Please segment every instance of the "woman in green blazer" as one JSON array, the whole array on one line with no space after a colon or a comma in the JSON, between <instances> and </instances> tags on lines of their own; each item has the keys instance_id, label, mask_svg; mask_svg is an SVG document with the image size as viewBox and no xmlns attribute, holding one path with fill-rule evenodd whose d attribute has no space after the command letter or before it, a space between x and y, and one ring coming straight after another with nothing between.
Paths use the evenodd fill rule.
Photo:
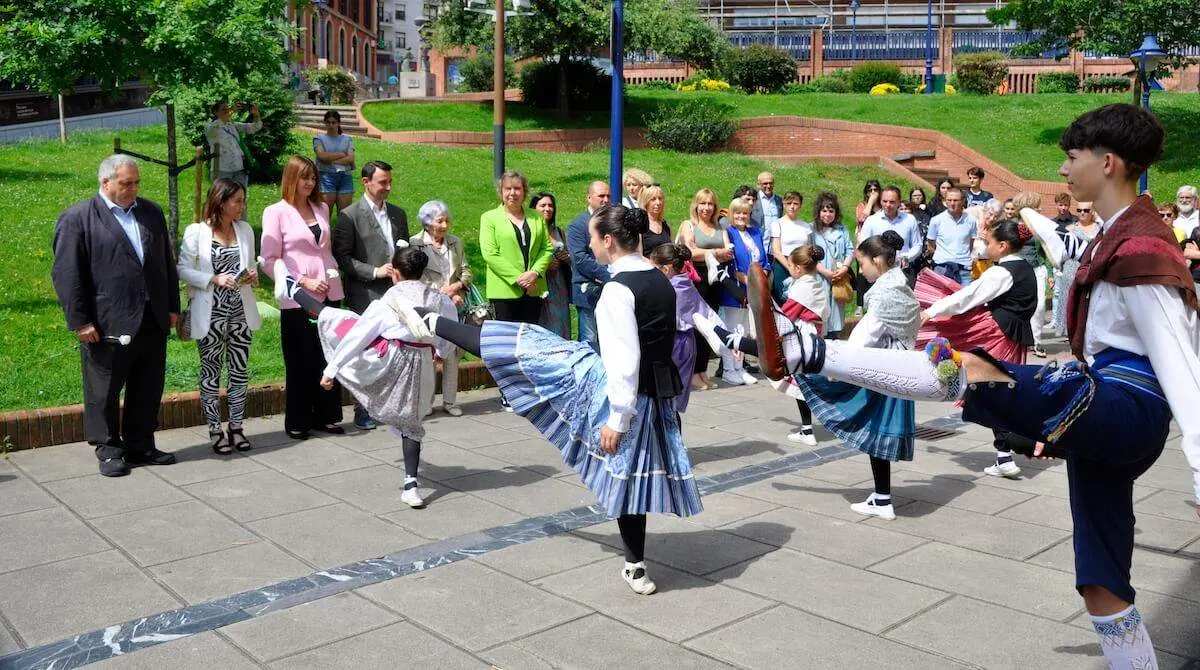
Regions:
<instances>
[{"instance_id":1,"label":"woman in green blazer","mask_svg":"<svg viewBox=\"0 0 1200 670\"><path fill-rule=\"evenodd\" d=\"M480 249L487 267L486 278L486 296L494 304L497 320L538 324L547 288L544 276L554 253L544 221L535 211L526 211L524 205L529 185L524 175L515 171L506 171L497 185L502 205L484 213L480 219Z\"/></svg>"}]
</instances>

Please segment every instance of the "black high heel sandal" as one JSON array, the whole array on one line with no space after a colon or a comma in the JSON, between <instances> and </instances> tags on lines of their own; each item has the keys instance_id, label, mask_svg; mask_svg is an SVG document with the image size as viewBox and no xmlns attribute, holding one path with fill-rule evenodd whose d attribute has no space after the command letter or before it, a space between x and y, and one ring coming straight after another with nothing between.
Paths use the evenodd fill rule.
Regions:
<instances>
[{"instance_id":1,"label":"black high heel sandal","mask_svg":"<svg viewBox=\"0 0 1200 670\"><path fill-rule=\"evenodd\" d=\"M213 452L219 455L229 455L233 453L234 449L231 445L225 433L219 430L214 432L210 430L209 433Z\"/></svg>"},{"instance_id":2,"label":"black high heel sandal","mask_svg":"<svg viewBox=\"0 0 1200 670\"><path fill-rule=\"evenodd\" d=\"M231 445L238 451L246 452L252 449L252 443L245 437L243 428L234 429L229 427L228 432L228 438Z\"/></svg>"}]
</instances>

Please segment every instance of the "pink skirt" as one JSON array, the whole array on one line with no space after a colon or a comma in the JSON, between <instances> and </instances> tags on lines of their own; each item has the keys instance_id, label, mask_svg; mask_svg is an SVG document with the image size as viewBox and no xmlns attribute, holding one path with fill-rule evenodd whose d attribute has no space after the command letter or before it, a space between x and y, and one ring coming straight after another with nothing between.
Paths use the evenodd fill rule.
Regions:
<instances>
[{"instance_id":1,"label":"pink skirt","mask_svg":"<svg viewBox=\"0 0 1200 670\"><path fill-rule=\"evenodd\" d=\"M941 317L927 321L919 330L916 343L918 348L922 348L934 337L945 337L955 349L962 351L981 348L998 360L1018 364L1025 364L1027 351L1025 347L1007 338L987 308L980 306L960 315L949 317ZM927 309L933 302L953 294L963 287L955 281L924 268L918 276L914 290L922 309Z\"/></svg>"}]
</instances>

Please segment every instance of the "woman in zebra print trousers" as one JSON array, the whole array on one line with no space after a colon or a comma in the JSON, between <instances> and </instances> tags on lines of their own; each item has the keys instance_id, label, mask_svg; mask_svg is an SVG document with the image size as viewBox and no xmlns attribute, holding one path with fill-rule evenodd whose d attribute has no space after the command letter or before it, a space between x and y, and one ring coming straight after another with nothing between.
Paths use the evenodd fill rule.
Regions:
<instances>
[{"instance_id":1,"label":"woman in zebra print trousers","mask_svg":"<svg viewBox=\"0 0 1200 670\"><path fill-rule=\"evenodd\" d=\"M261 325L252 287L257 284L257 273L254 266L255 248L253 230L242 220L245 210L245 190L239 183L222 177L214 182L209 192L203 222L190 225L185 231L179 257L178 274L188 287L192 336L197 340L201 362L199 385L201 399L214 452L224 455L252 448L242 429L248 382L247 365L253 332ZM229 411L228 432L222 431L219 398L221 369L228 364L227 402Z\"/></svg>"}]
</instances>

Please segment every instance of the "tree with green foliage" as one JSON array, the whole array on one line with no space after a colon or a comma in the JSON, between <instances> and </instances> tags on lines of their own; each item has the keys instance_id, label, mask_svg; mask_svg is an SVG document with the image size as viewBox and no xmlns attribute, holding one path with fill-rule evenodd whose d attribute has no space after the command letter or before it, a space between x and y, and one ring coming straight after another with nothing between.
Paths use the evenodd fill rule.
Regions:
<instances>
[{"instance_id":1,"label":"tree with green foliage","mask_svg":"<svg viewBox=\"0 0 1200 670\"><path fill-rule=\"evenodd\" d=\"M0 0L0 77L54 95L70 93L80 79L92 79L104 89L113 90L125 82L141 79L154 88L149 104L164 106L167 123L167 163L177 163L175 105L191 91L246 81L253 73L281 75L285 57L284 43L293 30L286 18L286 0ZM178 230L178 181L174 175L168 183L173 242Z\"/></svg>"},{"instance_id":2,"label":"tree with green foliage","mask_svg":"<svg viewBox=\"0 0 1200 670\"><path fill-rule=\"evenodd\" d=\"M610 3L606 0L532 0L532 15L509 18L505 23L505 45L518 59L531 57L568 61L584 57L610 46ZM701 16L693 0L630 0L625 7L625 41L627 49L635 51L655 51L663 55L706 66L715 62L728 44L719 31ZM464 47L492 44L494 40L492 18L487 14L467 10L465 0L454 0L442 8L433 26L432 44L437 48ZM569 89L569 68L558 68L558 112L565 116L570 112Z\"/></svg>"},{"instance_id":3,"label":"tree with green foliage","mask_svg":"<svg viewBox=\"0 0 1200 670\"><path fill-rule=\"evenodd\" d=\"M1179 47L1200 44L1200 3L1195 0L1012 0L1001 7L987 11L989 20L998 25L1015 22L1019 29L1046 31L1041 39L1019 48L1017 53L1030 55L1043 51L1066 47L1123 56L1137 49L1146 34L1157 34L1160 45L1169 53L1179 53ZM1163 63L1167 67L1179 67L1185 59L1177 56Z\"/></svg>"}]
</instances>

